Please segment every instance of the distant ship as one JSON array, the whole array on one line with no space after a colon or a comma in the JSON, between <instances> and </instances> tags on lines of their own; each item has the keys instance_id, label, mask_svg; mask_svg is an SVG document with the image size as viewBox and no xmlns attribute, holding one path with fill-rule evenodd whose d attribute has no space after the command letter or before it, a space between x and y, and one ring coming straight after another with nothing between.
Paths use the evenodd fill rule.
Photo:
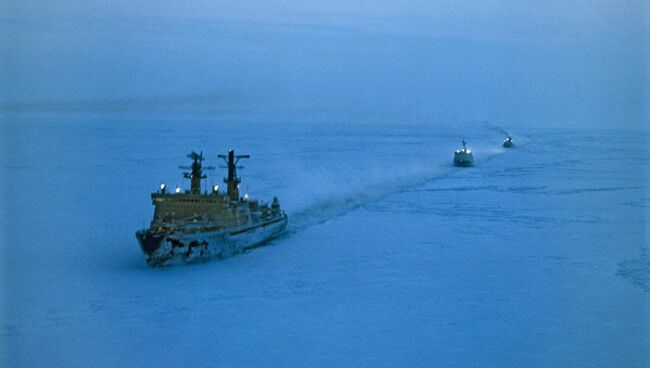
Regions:
<instances>
[{"instance_id":1,"label":"distant ship","mask_svg":"<svg viewBox=\"0 0 650 368\"><path fill-rule=\"evenodd\" d=\"M287 228L288 216L280 207L277 197L269 204L250 199L247 194L240 198L239 191L240 180L237 176L238 160L250 158L250 155L236 155L232 149L226 155L219 155L227 165L228 175L224 180L226 192L222 193L217 185L201 193L201 180L207 178L202 171L214 169L214 167L202 167L203 154L192 152L187 156L192 159L191 167L179 167L192 170L184 173L184 177L190 179L190 189L183 191L178 187L170 193L165 184L161 184L159 191L151 194L154 210L153 219L149 227L136 232L136 236L149 266L159 266L203 262L211 259L228 257L259 245L281 234Z\"/></svg>"},{"instance_id":2,"label":"distant ship","mask_svg":"<svg viewBox=\"0 0 650 368\"><path fill-rule=\"evenodd\" d=\"M473 155L471 151L466 147L466 143L464 139L462 141L462 148L455 151L454 154L454 158L453 162L455 166L462 167L466 167L473 166Z\"/></svg>"},{"instance_id":3,"label":"distant ship","mask_svg":"<svg viewBox=\"0 0 650 368\"><path fill-rule=\"evenodd\" d=\"M505 139L504 138L503 147L506 148L514 148L514 143L512 139L511 135L507 135Z\"/></svg>"}]
</instances>

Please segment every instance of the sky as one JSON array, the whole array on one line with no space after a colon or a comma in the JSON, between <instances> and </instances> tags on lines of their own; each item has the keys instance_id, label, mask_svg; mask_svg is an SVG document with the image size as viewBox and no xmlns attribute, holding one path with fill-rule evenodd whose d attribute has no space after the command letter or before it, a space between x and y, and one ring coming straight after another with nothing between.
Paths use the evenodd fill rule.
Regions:
<instances>
[{"instance_id":1,"label":"sky","mask_svg":"<svg viewBox=\"0 0 650 368\"><path fill-rule=\"evenodd\" d=\"M649 4L642 0L487 1L438 0L389 1L226 1L198 0L190 3L146 0L102 2L75 0L66 1L30 0L0 3L0 115L6 118L23 114L50 114L179 119L241 119L308 122L419 123L485 121L507 126L556 126L645 129L648 125L650 85Z\"/></svg>"}]
</instances>

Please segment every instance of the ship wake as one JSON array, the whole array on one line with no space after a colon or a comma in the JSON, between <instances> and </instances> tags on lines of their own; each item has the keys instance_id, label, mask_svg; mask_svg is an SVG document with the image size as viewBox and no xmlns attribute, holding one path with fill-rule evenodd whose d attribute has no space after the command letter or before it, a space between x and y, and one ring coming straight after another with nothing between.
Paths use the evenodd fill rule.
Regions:
<instances>
[{"instance_id":1,"label":"ship wake","mask_svg":"<svg viewBox=\"0 0 650 368\"><path fill-rule=\"evenodd\" d=\"M290 224L288 234L295 233L311 227L325 223L333 219L344 215L349 212L382 199L388 196L414 189L432 181L454 175L464 169L453 167L451 163L445 164L439 163L435 165L422 165L405 170L399 171L384 169L380 176L375 169L368 179L346 185L347 189L351 187L355 190L336 189L331 187L318 189L311 193L311 197L316 199L301 205L288 205L289 211ZM506 151L500 148L486 148L483 152L480 162L486 162Z\"/></svg>"}]
</instances>

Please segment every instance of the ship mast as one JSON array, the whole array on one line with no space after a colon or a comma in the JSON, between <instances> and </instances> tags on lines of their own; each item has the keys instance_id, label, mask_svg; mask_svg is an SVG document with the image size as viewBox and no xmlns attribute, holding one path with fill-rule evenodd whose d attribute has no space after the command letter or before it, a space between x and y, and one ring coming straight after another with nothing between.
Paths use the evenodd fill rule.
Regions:
<instances>
[{"instance_id":1,"label":"ship mast","mask_svg":"<svg viewBox=\"0 0 650 368\"><path fill-rule=\"evenodd\" d=\"M227 185L227 194L231 201L235 201L239 200L239 184L241 180L237 175L237 168L244 168L241 166L236 166L240 159L246 159L250 158L250 155L235 155L233 149L230 149L227 156L225 155L218 155L218 157L223 159L227 166L228 172L228 176L223 180Z\"/></svg>"},{"instance_id":2,"label":"ship mast","mask_svg":"<svg viewBox=\"0 0 650 368\"><path fill-rule=\"evenodd\" d=\"M179 168L185 169L189 169L192 171L183 173L183 177L190 179L190 193L195 194L200 194L201 190L201 180L207 177L203 173L203 169L208 170L214 169L214 167L207 167L203 168L202 165L203 158L202 151L198 154L193 151L186 156L194 161L191 166L179 166Z\"/></svg>"}]
</instances>

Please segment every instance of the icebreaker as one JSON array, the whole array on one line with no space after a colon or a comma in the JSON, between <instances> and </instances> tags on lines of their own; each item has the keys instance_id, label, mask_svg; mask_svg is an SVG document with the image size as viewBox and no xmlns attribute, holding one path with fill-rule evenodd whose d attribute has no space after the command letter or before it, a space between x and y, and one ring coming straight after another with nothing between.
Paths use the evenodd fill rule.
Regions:
<instances>
[{"instance_id":1,"label":"icebreaker","mask_svg":"<svg viewBox=\"0 0 650 368\"><path fill-rule=\"evenodd\" d=\"M455 166L464 167L473 166L473 155L471 151L466 147L466 143L464 139L462 141L462 149L457 149L454 153L454 159L453 161Z\"/></svg>"},{"instance_id":2,"label":"icebreaker","mask_svg":"<svg viewBox=\"0 0 650 368\"><path fill-rule=\"evenodd\" d=\"M275 196L270 204L248 198L248 193L240 198L239 187L241 180L237 175L238 163L241 159L248 159L250 155L236 155L232 149L227 154L217 156L225 161L228 173L224 180L227 189L223 193L217 184L202 192L201 181L206 178L203 170L211 170L215 167L202 167L203 153L192 152L187 156L193 161L191 166L179 168L191 170L184 173L184 177L190 180L190 190L183 190L179 187L172 191L168 190L166 184L161 184L159 190L151 195L154 210L153 219L148 228L137 231L136 235L148 265L157 266L203 262L211 259L228 257L259 245L281 234L287 228L288 216L281 208L278 200Z\"/></svg>"}]
</instances>

